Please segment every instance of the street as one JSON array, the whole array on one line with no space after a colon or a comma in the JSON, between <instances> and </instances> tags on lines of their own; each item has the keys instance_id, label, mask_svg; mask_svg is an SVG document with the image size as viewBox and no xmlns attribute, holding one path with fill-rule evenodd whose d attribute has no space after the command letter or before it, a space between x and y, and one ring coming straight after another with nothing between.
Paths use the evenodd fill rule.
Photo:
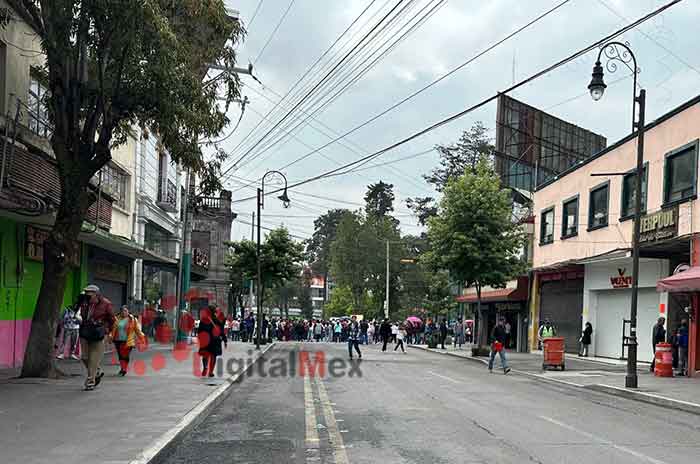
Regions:
<instances>
[{"instance_id":1,"label":"street","mask_svg":"<svg viewBox=\"0 0 700 464\"><path fill-rule=\"evenodd\" d=\"M591 392L561 387L518 375L504 375L495 368L493 375L476 363L409 348L407 354L381 352L379 345L363 346L363 358L359 363L362 377L299 376L262 377L256 373L232 388L230 396L180 443L166 461L171 464L196 462L297 463L501 463L666 463L683 462L700 452L700 416ZM334 358L347 359L346 344L278 343L267 355L267 367L284 362L294 350L324 350L327 362Z\"/></svg>"}]
</instances>

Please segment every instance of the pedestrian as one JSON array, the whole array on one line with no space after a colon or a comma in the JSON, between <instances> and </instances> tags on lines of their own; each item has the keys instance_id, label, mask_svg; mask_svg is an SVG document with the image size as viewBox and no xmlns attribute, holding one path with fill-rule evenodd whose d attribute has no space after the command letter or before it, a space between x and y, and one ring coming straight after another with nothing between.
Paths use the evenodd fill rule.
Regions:
<instances>
[{"instance_id":1,"label":"pedestrian","mask_svg":"<svg viewBox=\"0 0 700 464\"><path fill-rule=\"evenodd\" d=\"M119 375L124 377L127 373L130 360L130 353L138 343L143 343L145 336L137 319L130 312L128 306L124 305L116 316L116 320L111 332L111 336L118 356L120 367Z\"/></svg>"},{"instance_id":2,"label":"pedestrian","mask_svg":"<svg viewBox=\"0 0 700 464\"><path fill-rule=\"evenodd\" d=\"M314 337L316 342L321 342L321 340L323 336L323 328L322 324L320 320L316 320L315 324L314 325Z\"/></svg>"},{"instance_id":3,"label":"pedestrian","mask_svg":"<svg viewBox=\"0 0 700 464\"><path fill-rule=\"evenodd\" d=\"M200 322L198 330L199 354L202 360L202 370L201 377L205 376L214 377L214 373L217 357L222 354L222 343L227 347L227 340L223 326L223 322L219 322L215 314L215 308L211 306L202 310Z\"/></svg>"},{"instance_id":4,"label":"pedestrian","mask_svg":"<svg viewBox=\"0 0 700 464\"><path fill-rule=\"evenodd\" d=\"M659 317L656 324L652 327L652 348L654 353L656 352L656 348L657 344L666 342L665 317ZM654 354L650 368L650 372L654 372L655 368L655 354Z\"/></svg>"},{"instance_id":5,"label":"pedestrian","mask_svg":"<svg viewBox=\"0 0 700 464\"><path fill-rule=\"evenodd\" d=\"M240 321L236 318L234 318L231 322L231 341L238 341L240 338Z\"/></svg>"},{"instance_id":6,"label":"pedestrian","mask_svg":"<svg viewBox=\"0 0 700 464\"><path fill-rule=\"evenodd\" d=\"M472 325L465 322L466 325L465 330L465 338L467 343L471 343L473 342L472 333Z\"/></svg>"},{"instance_id":7,"label":"pedestrian","mask_svg":"<svg viewBox=\"0 0 700 464\"><path fill-rule=\"evenodd\" d=\"M101 364L104 352L106 337L108 343L114 320L114 315L111 301L101 295L99 287L95 285L89 285L83 290L86 296L85 301L80 307L81 323L79 331L81 355L82 361L88 371L84 385L86 391L92 390L99 385L104 374L101 369Z\"/></svg>"},{"instance_id":8,"label":"pedestrian","mask_svg":"<svg viewBox=\"0 0 700 464\"><path fill-rule=\"evenodd\" d=\"M353 347L356 351L360 360L362 356L359 346L360 332L360 325L357 321L357 316L353 315L350 322L347 327L348 335L348 343L349 357L352 361L353 357Z\"/></svg>"},{"instance_id":9,"label":"pedestrian","mask_svg":"<svg viewBox=\"0 0 700 464\"><path fill-rule=\"evenodd\" d=\"M464 325L461 319L458 319L455 323L453 327L454 339L454 347L456 348L458 347L461 351L464 340Z\"/></svg>"},{"instance_id":10,"label":"pedestrian","mask_svg":"<svg viewBox=\"0 0 700 464\"><path fill-rule=\"evenodd\" d=\"M443 318L441 322L439 327L440 337L441 347L442 349L446 349L445 345L445 341L447 336L448 331L446 318Z\"/></svg>"},{"instance_id":11,"label":"pedestrian","mask_svg":"<svg viewBox=\"0 0 700 464\"><path fill-rule=\"evenodd\" d=\"M368 325L368 326L366 338L369 344L370 343L374 343L376 342L375 335L375 326L374 322L369 324Z\"/></svg>"},{"instance_id":12,"label":"pedestrian","mask_svg":"<svg viewBox=\"0 0 700 464\"><path fill-rule=\"evenodd\" d=\"M592 341L592 336L593 330L591 322L586 322L585 327L582 333L580 340L580 347L579 356L588 357L589 351L589 347Z\"/></svg>"},{"instance_id":13,"label":"pedestrian","mask_svg":"<svg viewBox=\"0 0 700 464\"><path fill-rule=\"evenodd\" d=\"M494 362L496 354L499 354L502 368L505 374L509 373L511 369L508 366L505 352L506 348L505 346L506 336L505 328L503 319L498 319L497 323L494 327L491 334L491 349L488 367L489 372L492 372Z\"/></svg>"},{"instance_id":14,"label":"pedestrian","mask_svg":"<svg viewBox=\"0 0 700 464\"><path fill-rule=\"evenodd\" d=\"M79 340L79 330L82 319L80 312L80 307L85 301L85 295L81 293L75 305L67 307L64 312L62 319L62 334L58 348L57 358L62 360L68 347L68 356L73 359L78 360Z\"/></svg>"},{"instance_id":15,"label":"pedestrian","mask_svg":"<svg viewBox=\"0 0 700 464\"><path fill-rule=\"evenodd\" d=\"M679 349L679 376L687 376L688 372L688 345L689 339L688 322L685 318L681 320L681 324L677 331L677 341Z\"/></svg>"},{"instance_id":16,"label":"pedestrian","mask_svg":"<svg viewBox=\"0 0 700 464\"><path fill-rule=\"evenodd\" d=\"M506 348L511 348L512 339L511 334L512 327L509 321L506 320L504 327L505 328L506 336Z\"/></svg>"},{"instance_id":17,"label":"pedestrian","mask_svg":"<svg viewBox=\"0 0 700 464\"><path fill-rule=\"evenodd\" d=\"M342 327L342 326L339 320L335 322L334 331L334 342L340 342Z\"/></svg>"},{"instance_id":18,"label":"pedestrian","mask_svg":"<svg viewBox=\"0 0 700 464\"><path fill-rule=\"evenodd\" d=\"M401 325L398 330L396 341L396 345L393 351L397 351L397 350L400 346L404 355L406 352L404 346L404 340L406 336L406 329L404 325Z\"/></svg>"},{"instance_id":19,"label":"pedestrian","mask_svg":"<svg viewBox=\"0 0 700 464\"><path fill-rule=\"evenodd\" d=\"M391 335L391 326L387 318L385 318L382 323L379 330L381 338L383 344L382 351L385 352L386 350L387 343Z\"/></svg>"},{"instance_id":20,"label":"pedestrian","mask_svg":"<svg viewBox=\"0 0 700 464\"><path fill-rule=\"evenodd\" d=\"M360 323L360 343L363 344L367 345L368 343L368 333L369 325L367 321L363 319Z\"/></svg>"},{"instance_id":21,"label":"pedestrian","mask_svg":"<svg viewBox=\"0 0 700 464\"><path fill-rule=\"evenodd\" d=\"M554 327L551 323L549 319L545 319L544 324L540 328L538 332L538 341L540 348L544 339L553 337L556 335L556 331Z\"/></svg>"}]
</instances>

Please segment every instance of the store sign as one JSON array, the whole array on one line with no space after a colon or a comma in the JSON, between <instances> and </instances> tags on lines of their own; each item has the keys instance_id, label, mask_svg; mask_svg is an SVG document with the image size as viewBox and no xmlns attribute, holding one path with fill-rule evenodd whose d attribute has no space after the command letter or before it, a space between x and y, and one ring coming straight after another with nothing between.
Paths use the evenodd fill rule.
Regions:
<instances>
[{"instance_id":1,"label":"store sign","mask_svg":"<svg viewBox=\"0 0 700 464\"><path fill-rule=\"evenodd\" d=\"M659 211L655 213L643 216L640 221L640 236L639 243L645 243L654 242L674 237L678 235L678 206L673 208Z\"/></svg>"},{"instance_id":2,"label":"store sign","mask_svg":"<svg viewBox=\"0 0 700 464\"><path fill-rule=\"evenodd\" d=\"M521 304L517 302L507 302L503 303L496 303L494 304L496 311L500 312L507 311L520 311L521 309Z\"/></svg>"},{"instance_id":3,"label":"store sign","mask_svg":"<svg viewBox=\"0 0 700 464\"><path fill-rule=\"evenodd\" d=\"M632 283L632 276L626 276L626 268L617 268L618 275L610 277L611 284L613 288L617 289L622 288L627 288L631 287Z\"/></svg>"}]
</instances>

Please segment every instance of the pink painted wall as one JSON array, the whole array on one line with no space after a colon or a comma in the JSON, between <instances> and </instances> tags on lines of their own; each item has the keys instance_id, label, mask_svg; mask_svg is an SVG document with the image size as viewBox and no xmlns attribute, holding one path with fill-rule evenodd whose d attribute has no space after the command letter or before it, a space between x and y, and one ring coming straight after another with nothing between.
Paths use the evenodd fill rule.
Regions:
<instances>
[{"instance_id":1,"label":"pink painted wall","mask_svg":"<svg viewBox=\"0 0 700 464\"><path fill-rule=\"evenodd\" d=\"M533 263L535 269L569 260L596 256L616 249L631 247L633 220L620 222L622 176L591 177L591 173L614 172L627 172L636 166L636 138L594 160L538 191L534 194L535 240ZM700 104L696 104L648 130L645 135L645 160L648 164L647 212L659 211L663 202L664 158L665 154L686 144L700 138ZM589 189L610 180L608 226L588 232ZM578 236L561 240L562 201L579 194ZM679 205L679 236L700 231L700 211L697 205L699 201L695 200ZM554 243L539 246L541 211L551 206L555 206Z\"/></svg>"},{"instance_id":2,"label":"pink painted wall","mask_svg":"<svg viewBox=\"0 0 700 464\"><path fill-rule=\"evenodd\" d=\"M25 349L29 336L31 325L31 319L26 320L0 320L0 369L17 367L21 366Z\"/></svg>"}]
</instances>

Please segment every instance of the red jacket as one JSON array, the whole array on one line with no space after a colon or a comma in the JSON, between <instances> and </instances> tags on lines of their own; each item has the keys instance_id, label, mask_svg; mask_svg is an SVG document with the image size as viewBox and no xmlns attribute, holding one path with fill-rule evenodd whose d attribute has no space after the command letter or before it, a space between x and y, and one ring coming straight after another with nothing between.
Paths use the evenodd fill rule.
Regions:
<instances>
[{"instance_id":1,"label":"red jacket","mask_svg":"<svg viewBox=\"0 0 700 464\"><path fill-rule=\"evenodd\" d=\"M108 333L111 332L115 318L111 301L103 296L99 296L97 303L89 303L81 307L81 314L83 321L88 320L88 315L90 315L92 320L102 323Z\"/></svg>"}]
</instances>

